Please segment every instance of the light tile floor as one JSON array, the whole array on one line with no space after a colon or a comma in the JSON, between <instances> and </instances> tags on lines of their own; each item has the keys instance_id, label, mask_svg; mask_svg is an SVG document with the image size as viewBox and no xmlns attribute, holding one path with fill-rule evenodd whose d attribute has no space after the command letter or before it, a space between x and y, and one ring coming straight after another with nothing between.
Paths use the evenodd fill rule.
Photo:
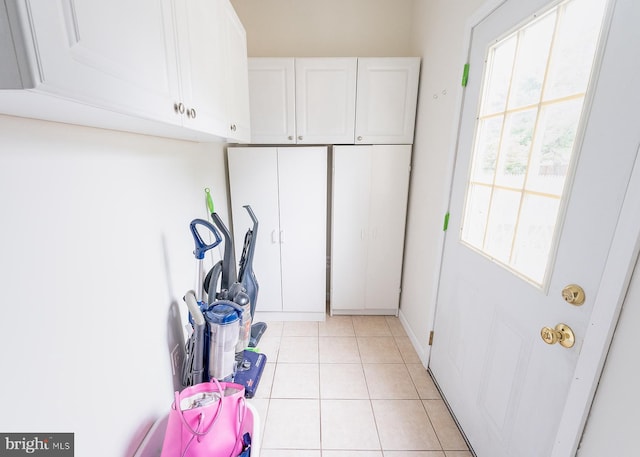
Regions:
<instances>
[{"instance_id":1,"label":"light tile floor","mask_svg":"<svg viewBox=\"0 0 640 457\"><path fill-rule=\"evenodd\" d=\"M471 457L469 450L428 373L424 368L398 319L390 316L327 316L326 322L269 322L267 331L258 346L267 356L268 361L255 398L250 400L260 413L262 429L261 457Z\"/></svg>"}]
</instances>

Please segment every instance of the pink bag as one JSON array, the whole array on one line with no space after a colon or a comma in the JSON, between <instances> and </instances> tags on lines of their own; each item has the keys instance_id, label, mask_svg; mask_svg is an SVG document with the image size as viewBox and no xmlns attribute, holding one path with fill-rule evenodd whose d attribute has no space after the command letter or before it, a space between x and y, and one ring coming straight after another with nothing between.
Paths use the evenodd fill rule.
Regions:
<instances>
[{"instance_id":1,"label":"pink bag","mask_svg":"<svg viewBox=\"0 0 640 457\"><path fill-rule=\"evenodd\" d=\"M205 382L186 388L181 392L175 392L175 397L169 416L162 450L161 457L236 457L242 452L242 427L246 412L244 387L238 384L223 382L222 383L212 378L211 382Z\"/></svg>"}]
</instances>

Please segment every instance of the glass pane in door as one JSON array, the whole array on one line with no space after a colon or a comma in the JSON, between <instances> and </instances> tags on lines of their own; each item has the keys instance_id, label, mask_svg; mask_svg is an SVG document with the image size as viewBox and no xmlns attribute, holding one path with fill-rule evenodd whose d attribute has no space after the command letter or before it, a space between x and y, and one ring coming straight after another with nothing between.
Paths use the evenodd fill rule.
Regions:
<instances>
[{"instance_id":1,"label":"glass pane in door","mask_svg":"<svg viewBox=\"0 0 640 457\"><path fill-rule=\"evenodd\" d=\"M552 256L565 184L574 159L580 122L583 115L584 102L597 48L606 0L565 0L542 14L538 15L488 49L482 95L476 129L472 163L461 233L461 241L518 275L539 286L543 285Z\"/></svg>"}]
</instances>

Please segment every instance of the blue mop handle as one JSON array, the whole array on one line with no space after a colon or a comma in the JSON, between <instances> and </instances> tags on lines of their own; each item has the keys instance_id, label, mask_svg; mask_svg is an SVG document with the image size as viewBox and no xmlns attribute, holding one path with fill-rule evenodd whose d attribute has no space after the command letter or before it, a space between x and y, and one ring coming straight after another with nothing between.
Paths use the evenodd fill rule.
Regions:
<instances>
[{"instance_id":1,"label":"blue mop handle","mask_svg":"<svg viewBox=\"0 0 640 457\"><path fill-rule=\"evenodd\" d=\"M204 256L207 251L215 247L222 242L222 238L214 226L208 221L201 219L194 219L190 224L190 228L194 239L195 245L194 256L195 254L196 259L200 260L204 259ZM204 226L214 234L215 240L212 244L207 244L203 241L197 228L198 224Z\"/></svg>"}]
</instances>

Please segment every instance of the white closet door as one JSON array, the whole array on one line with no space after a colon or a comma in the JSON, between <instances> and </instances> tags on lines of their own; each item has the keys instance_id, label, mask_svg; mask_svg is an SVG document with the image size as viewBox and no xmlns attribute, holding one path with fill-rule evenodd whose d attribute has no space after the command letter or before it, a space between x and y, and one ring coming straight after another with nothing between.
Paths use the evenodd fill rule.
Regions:
<instances>
[{"instance_id":1,"label":"white closet door","mask_svg":"<svg viewBox=\"0 0 640 457\"><path fill-rule=\"evenodd\" d=\"M371 169L371 186L369 220L369 238L367 260L365 307L369 309L393 309L399 306L406 215L411 151L411 145L376 145L370 147Z\"/></svg>"},{"instance_id":2,"label":"white closet door","mask_svg":"<svg viewBox=\"0 0 640 457\"><path fill-rule=\"evenodd\" d=\"M249 90L251 121L251 139L253 144L296 144L295 108L295 70L293 58L249 58Z\"/></svg>"},{"instance_id":3,"label":"white closet door","mask_svg":"<svg viewBox=\"0 0 640 457\"><path fill-rule=\"evenodd\" d=\"M371 173L370 146L335 146L333 152L331 262L331 310L361 310L365 308L365 280L366 276L369 208L369 193L371 185Z\"/></svg>"},{"instance_id":4,"label":"white closet door","mask_svg":"<svg viewBox=\"0 0 640 457\"><path fill-rule=\"evenodd\" d=\"M296 116L297 144L354 144L357 58L297 58L295 62L296 84Z\"/></svg>"},{"instance_id":5,"label":"white closet door","mask_svg":"<svg viewBox=\"0 0 640 457\"><path fill-rule=\"evenodd\" d=\"M257 305L259 311L281 311L282 307L280 259L278 185L277 148L228 148L228 157L229 179L230 184L234 239L237 260L240 259L246 231L253 225L243 205L250 204L259 222L258 234L253 266L259 285Z\"/></svg>"},{"instance_id":6,"label":"white closet door","mask_svg":"<svg viewBox=\"0 0 640 457\"><path fill-rule=\"evenodd\" d=\"M413 140L420 67L420 58L413 57L409 58L358 58L356 121L355 134L357 144L412 144Z\"/></svg>"},{"instance_id":7,"label":"white closet door","mask_svg":"<svg viewBox=\"0 0 640 457\"><path fill-rule=\"evenodd\" d=\"M300 312L324 312L326 308L326 252L327 180L327 147L322 147L278 148L278 161L280 204L280 230L282 277L283 311Z\"/></svg>"}]
</instances>

